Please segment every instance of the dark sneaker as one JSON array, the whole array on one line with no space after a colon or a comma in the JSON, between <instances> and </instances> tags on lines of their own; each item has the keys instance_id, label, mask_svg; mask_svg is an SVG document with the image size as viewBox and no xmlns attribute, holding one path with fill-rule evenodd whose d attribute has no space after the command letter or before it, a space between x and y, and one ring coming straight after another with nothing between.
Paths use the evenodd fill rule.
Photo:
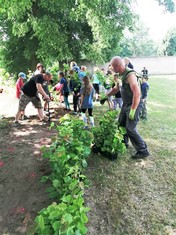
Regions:
<instances>
[{"instance_id":1,"label":"dark sneaker","mask_svg":"<svg viewBox=\"0 0 176 235\"><path fill-rule=\"evenodd\" d=\"M17 121L16 121L11 125L14 127L15 127L22 126L20 125L22 124Z\"/></svg>"},{"instance_id":2,"label":"dark sneaker","mask_svg":"<svg viewBox=\"0 0 176 235\"><path fill-rule=\"evenodd\" d=\"M136 154L131 156L132 159L143 159L149 156L150 154L147 150L146 151L140 152L136 152Z\"/></svg>"}]
</instances>

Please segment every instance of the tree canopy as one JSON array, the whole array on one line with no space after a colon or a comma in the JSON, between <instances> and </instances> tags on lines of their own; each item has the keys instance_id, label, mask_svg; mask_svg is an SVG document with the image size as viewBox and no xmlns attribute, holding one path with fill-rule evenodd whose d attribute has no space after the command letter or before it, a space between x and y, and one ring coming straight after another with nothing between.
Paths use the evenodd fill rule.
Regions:
<instances>
[{"instance_id":1,"label":"tree canopy","mask_svg":"<svg viewBox=\"0 0 176 235\"><path fill-rule=\"evenodd\" d=\"M175 56L176 54L176 28L173 28L169 29L162 41L162 42L158 50L160 55L173 56Z\"/></svg>"},{"instance_id":2,"label":"tree canopy","mask_svg":"<svg viewBox=\"0 0 176 235\"><path fill-rule=\"evenodd\" d=\"M35 64L38 59L48 64L53 60L70 60L74 58L78 61L85 58L91 61L103 61L107 59L106 54L103 50L111 49L111 43L114 42L114 38L119 39L121 38L123 29L129 25L132 25L133 19L132 14L130 11L130 5L128 2L124 3L120 1L112 0L95 0L89 1L83 0L79 1L67 0L63 1L59 0L55 0L49 1L45 0L33 1L32 0L10 1L1 0L1 4L3 7L1 9L1 38L4 56L6 62L6 66L12 70L13 68L12 64L15 56L17 61L21 64L20 58L29 66L28 61L33 60ZM9 61L11 56L12 62Z\"/></svg>"},{"instance_id":3,"label":"tree canopy","mask_svg":"<svg viewBox=\"0 0 176 235\"><path fill-rule=\"evenodd\" d=\"M149 29L147 28L139 21L136 25L136 26L132 33L128 31L124 34L124 36L120 42L120 46L121 50L120 49L120 54L122 57L129 56L152 56L157 54L157 49L155 44L153 40L150 39L149 34Z\"/></svg>"},{"instance_id":4,"label":"tree canopy","mask_svg":"<svg viewBox=\"0 0 176 235\"><path fill-rule=\"evenodd\" d=\"M133 30L136 18L131 9L132 0L94 0L90 1L84 0L37 0L14 0L12 1L0 0L0 46L1 58L6 69L11 72L15 72L21 70L34 69L37 62L42 62L48 65L55 61L69 61L73 59L79 62L82 58L90 61L102 63L110 59L110 57L118 53L120 49L119 42L123 34L124 29ZM160 4L164 4L167 10L174 11L174 4L172 0L158 0Z\"/></svg>"}]
</instances>

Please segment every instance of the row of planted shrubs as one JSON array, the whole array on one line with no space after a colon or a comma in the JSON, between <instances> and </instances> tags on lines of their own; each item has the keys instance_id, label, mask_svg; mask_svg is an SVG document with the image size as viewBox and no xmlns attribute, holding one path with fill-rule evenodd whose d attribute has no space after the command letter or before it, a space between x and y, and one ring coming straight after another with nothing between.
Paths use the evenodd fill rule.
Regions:
<instances>
[{"instance_id":1,"label":"row of planted shrubs","mask_svg":"<svg viewBox=\"0 0 176 235\"><path fill-rule=\"evenodd\" d=\"M93 146L92 149L94 153L99 153L113 161L119 153L124 153L126 149L122 139L125 132L124 128L118 127L117 116L117 111L112 112L107 112L100 118L99 125L90 131L83 130L84 123L75 117L68 115L66 115L60 119L60 125L56 127L58 132L57 136L53 142L49 149L43 147L43 156L49 159L52 171L51 175L42 177L43 182L50 180L52 186L48 188L49 196L55 200L50 206L41 210L36 218L35 234L48 235L82 235L87 233L87 229L85 225L88 221L88 218L86 214L90 209L84 205L84 199L83 197L85 188L88 184L86 177L83 173L84 168L88 165L86 159L89 155L91 151L91 146L93 142Z\"/></svg>"},{"instance_id":2,"label":"row of planted shrubs","mask_svg":"<svg viewBox=\"0 0 176 235\"><path fill-rule=\"evenodd\" d=\"M52 186L48 189L49 195L55 202L42 210L39 213L35 220L36 224L35 230L35 234L48 235L80 235L88 233L85 225L88 221L88 218L86 214L90 209L84 205L84 197L83 199L85 185L88 185L86 177L82 172L87 165L86 157L90 154L93 135L88 131L83 131L83 122L69 115L66 115L60 119L60 125L56 127L58 132L57 137L51 145L49 149L43 148L43 156L49 159L51 165L52 173L48 176L43 176L42 181L50 180Z\"/></svg>"}]
</instances>

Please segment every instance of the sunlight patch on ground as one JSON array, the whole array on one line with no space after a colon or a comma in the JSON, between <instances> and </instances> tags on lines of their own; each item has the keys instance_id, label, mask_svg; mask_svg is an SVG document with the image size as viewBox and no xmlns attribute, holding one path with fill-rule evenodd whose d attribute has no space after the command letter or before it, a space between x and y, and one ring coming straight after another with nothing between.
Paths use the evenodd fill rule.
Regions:
<instances>
[{"instance_id":1,"label":"sunlight patch on ground","mask_svg":"<svg viewBox=\"0 0 176 235\"><path fill-rule=\"evenodd\" d=\"M22 131L19 131L19 129L15 132L14 130L14 135L16 135L16 137L25 136L29 136L27 135L36 133L38 132L34 130L30 130L30 134L28 131L24 131L22 128Z\"/></svg>"}]
</instances>

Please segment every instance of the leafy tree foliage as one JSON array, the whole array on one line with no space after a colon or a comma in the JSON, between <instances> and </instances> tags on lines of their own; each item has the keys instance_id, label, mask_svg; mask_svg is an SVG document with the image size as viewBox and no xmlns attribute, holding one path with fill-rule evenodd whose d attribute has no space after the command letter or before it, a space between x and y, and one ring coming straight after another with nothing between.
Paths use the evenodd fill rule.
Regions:
<instances>
[{"instance_id":1,"label":"leafy tree foliage","mask_svg":"<svg viewBox=\"0 0 176 235\"><path fill-rule=\"evenodd\" d=\"M124 34L124 36L121 41L120 44L121 51L120 54L122 57L127 56L150 56L155 55L157 54L157 50L154 41L150 39L149 34L149 29L145 27L142 23L138 23L138 24L133 32L126 31Z\"/></svg>"},{"instance_id":2,"label":"leafy tree foliage","mask_svg":"<svg viewBox=\"0 0 176 235\"><path fill-rule=\"evenodd\" d=\"M175 56L176 54L176 28L172 28L167 31L169 32L167 32L165 37L162 42L160 47L159 48L159 53L160 55Z\"/></svg>"},{"instance_id":3,"label":"leafy tree foliage","mask_svg":"<svg viewBox=\"0 0 176 235\"><path fill-rule=\"evenodd\" d=\"M74 58L77 61L85 58L91 61L102 62L108 59L112 48L118 41L121 38L123 29L133 24L133 18L130 9L130 3L121 1L111 0L91 0L93 1L81 0L77 1L73 0L53 0L49 1L45 0L40 0L36 1L30 0L12 1L0 0L0 5L3 6L0 10L1 18L0 24L2 33L1 36L1 51L2 51L6 67L12 71L17 69L19 67L15 63L19 64L23 69L26 64L26 67L33 67L38 59L46 64L50 64L53 60L57 61L64 60L68 61Z\"/></svg>"},{"instance_id":4,"label":"leafy tree foliage","mask_svg":"<svg viewBox=\"0 0 176 235\"><path fill-rule=\"evenodd\" d=\"M166 11L173 13L175 10L175 5L174 0L157 0L159 3L159 5L163 5L165 7Z\"/></svg>"},{"instance_id":5,"label":"leafy tree foliage","mask_svg":"<svg viewBox=\"0 0 176 235\"><path fill-rule=\"evenodd\" d=\"M11 72L22 70L27 70L28 68L35 69L35 64L40 61L49 66L53 61L69 61L73 59L77 61L84 59L94 62L102 63L110 59L110 57L118 53L120 48L119 43L125 28L132 29L136 18L133 13L131 7L132 0L93 0L89 1L85 0L37 0L16 0L10 1L4 0L0 0L0 52L5 68ZM165 5L166 9L172 12L174 9L174 4L172 0L157 0L160 4Z\"/></svg>"}]
</instances>

